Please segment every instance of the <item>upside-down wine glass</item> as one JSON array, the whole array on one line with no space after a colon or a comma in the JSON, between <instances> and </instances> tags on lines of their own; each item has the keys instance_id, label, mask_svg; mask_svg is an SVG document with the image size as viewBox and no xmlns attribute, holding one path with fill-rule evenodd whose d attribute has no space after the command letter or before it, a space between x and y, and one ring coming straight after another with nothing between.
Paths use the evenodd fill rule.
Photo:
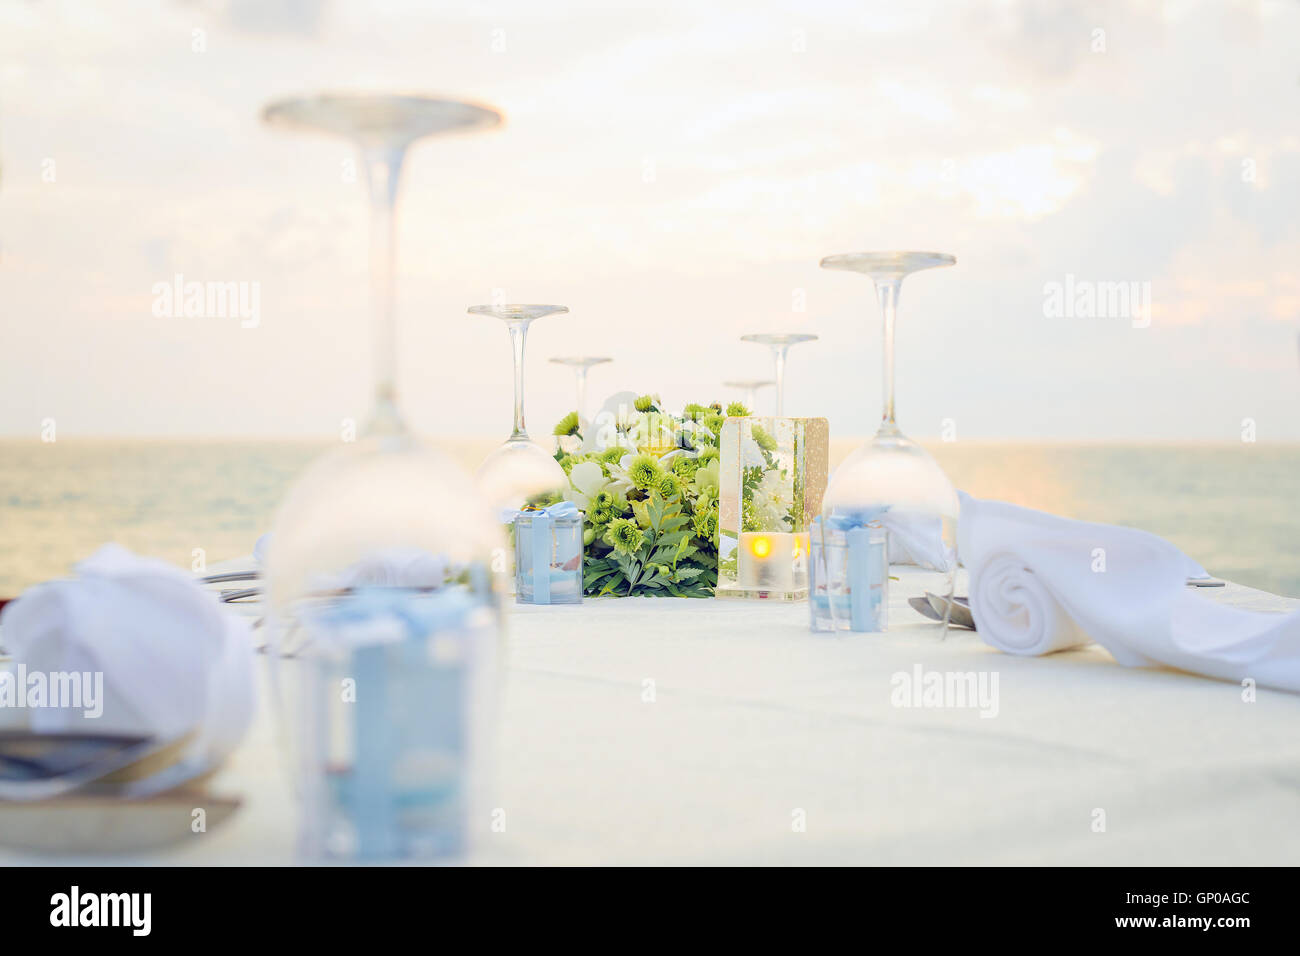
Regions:
<instances>
[{"instance_id":1,"label":"upside-down wine glass","mask_svg":"<svg viewBox=\"0 0 1300 956\"><path fill-rule=\"evenodd\" d=\"M741 341L767 345L772 351L775 368L775 417L784 417L784 382L786 358L790 347L797 344L818 340L818 335L797 333L765 334L748 334L741 337Z\"/></svg>"},{"instance_id":2,"label":"upside-down wine glass","mask_svg":"<svg viewBox=\"0 0 1300 956\"><path fill-rule=\"evenodd\" d=\"M575 373L577 389L577 400L576 411L581 422L587 422L586 405L586 394L588 371L592 366L612 362L611 357L566 356L564 357L553 357L549 361L554 364L564 365L574 369Z\"/></svg>"},{"instance_id":3,"label":"upside-down wine glass","mask_svg":"<svg viewBox=\"0 0 1300 956\"><path fill-rule=\"evenodd\" d=\"M942 253L901 251L853 253L829 256L821 260L822 268L862 273L872 278L883 317L883 413L876 435L847 458L832 474L823 501L821 533L837 528L869 527L883 541L884 560L865 563L876 568L886 599L882 609L888 620L874 631L905 624L924 624L924 619L907 606L912 600L923 601L940 614L940 626L946 627L956 568L955 548L958 501L954 487L930 454L900 432L895 420L894 332L901 281L912 272L955 264L954 256ZM829 540L822 540L824 554Z\"/></svg>"},{"instance_id":4,"label":"upside-down wine glass","mask_svg":"<svg viewBox=\"0 0 1300 956\"><path fill-rule=\"evenodd\" d=\"M514 368L514 393L513 426L509 439L486 458L476 474L481 493L492 507L504 512L517 510L531 499L562 490L567 484L565 473L552 454L531 440L526 431L524 412L524 364L526 337L529 326L536 319L570 311L563 305L511 304L507 305L476 305L467 309L470 314L490 316L505 322L511 339Z\"/></svg>"},{"instance_id":5,"label":"upside-down wine glass","mask_svg":"<svg viewBox=\"0 0 1300 956\"><path fill-rule=\"evenodd\" d=\"M756 402L758 389L775 385L774 380L735 380L722 382L725 388L740 389L744 397L744 404L749 410L751 414L757 414Z\"/></svg>"},{"instance_id":6,"label":"upside-down wine glass","mask_svg":"<svg viewBox=\"0 0 1300 956\"><path fill-rule=\"evenodd\" d=\"M485 744L494 707L498 608L490 586L492 553L501 542L498 528L461 469L411 435L399 414L395 381L395 217L402 165L409 146L425 136L497 126L501 115L481 105L411 95L329 94L273 101L262 114L272 127L339 135L357 146L369 188L374 406L360 438L319 459L293 487L276 514L266 558L267 613L281 722L304 811L300 845L306 856L383 859L436 856L462 851L482 793Z\"/></svg>"}]
</instances>

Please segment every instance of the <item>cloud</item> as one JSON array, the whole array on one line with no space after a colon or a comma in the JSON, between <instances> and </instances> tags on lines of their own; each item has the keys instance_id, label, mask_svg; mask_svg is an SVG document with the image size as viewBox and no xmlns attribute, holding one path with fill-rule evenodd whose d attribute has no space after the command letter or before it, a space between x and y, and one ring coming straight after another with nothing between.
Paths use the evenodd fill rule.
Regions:
<instances>
[{"instance_id":1,"label":"cloud","mask_svg":"<svg viewBox=\"0 0 1300 956\"><path fill-rule=\"evenodd\" d=\"M966 436L986 427L1103 436L1132 428L1131 395L1100 392L1077 418L1021 410L1025 394L1057 395L1086 378L1140 373L1169 400L1146 424L1183 436L1207 425L1176 410L1194 407L1237 336L1231 360L1260 407L1286 393L1293 436L1300 433L1276 339L1300 310L1294 265L1300 250L1300 140L1293 123L1297 78L1290 42L1300 25L1296 4L788 3L771 0L613 5L596 2L451 4L222 0L110 13L92 2L0 5L0 219L6 306L32 319L19 348L0 349L0 380L32 401L0 409L0 431L30 431L29 404L52 399L97 428L146 433L189 420L196 431L322 432L323 410L367 394L365 186L345 178L349 144L265 130L257 113L269 98L316 88L380 84L480 98L504 108L508 125L494 134L423 143L409 155L399 232L404 386L415 419L437 430L446 402L468 395L458 429L495 432L509 416L508 372L498 341L458 323L467 305L505 287L516 298L569 303L574 313L536 328L539 350L617 353L607 384L708 396L723 377L764 371L765 363L734 340L742 332L785 325L820 331L824 340L792 365L791 404L798 411L842 410L842 429L869 428L879 356L869 286L817 271L820 256L856 248L930 246L958 254L958 268L908 286L900 335L901 401L921 435L962 400ZM201 280L261 280L269 318L252 340L201 323L160 327L139 318L150 284L178 271ZM1150 280L1156 310L1154 335L1044 321L1041 289L1068 274L1097 281ZM250 390L188 393L175 356L226 381L275 379L275 403ZM564 410L572 383L548 369L532 378L535 421ZM114 363L108 392L58 347L69 341ZM57 182L42 181L44 160L57 161ZM193 29L207 31L204 52L191 48ZM159 402L160 390L185 394L185 403ZM791 311L799 289L808 311Z\"/></svg>"}]
</instances>

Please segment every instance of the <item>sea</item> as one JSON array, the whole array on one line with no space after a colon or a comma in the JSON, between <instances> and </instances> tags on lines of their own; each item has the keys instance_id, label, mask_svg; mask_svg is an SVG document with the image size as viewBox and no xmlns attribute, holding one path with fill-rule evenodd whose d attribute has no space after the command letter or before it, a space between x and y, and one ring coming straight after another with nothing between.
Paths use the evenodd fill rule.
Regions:
<instances>
[{"instance_id":1,"label":"sea","mask_svg":"<svg viewBox=\"0 0 1300 956\"><path fill-rule=\"evenodd\" d=\"M56 441L0 439L0 598L14 597L36 582L67 575L74 564L109 541L190 569L250 554L257 537L268 529L278 503L304 468L330 447L325 443L293 441L83 440L61 437ZM1142 528L1170 540L1218 577L1300 599L1300 444L1219 444L999 443L962 441L927 446L958 488L978 497L995 498L1076 518ZM495 446L492 441L467 440L445 445L448 456L470 469ZM858 442L839 438L831 449L832 466L850 452Z\"/></svg>"}]
</instances>

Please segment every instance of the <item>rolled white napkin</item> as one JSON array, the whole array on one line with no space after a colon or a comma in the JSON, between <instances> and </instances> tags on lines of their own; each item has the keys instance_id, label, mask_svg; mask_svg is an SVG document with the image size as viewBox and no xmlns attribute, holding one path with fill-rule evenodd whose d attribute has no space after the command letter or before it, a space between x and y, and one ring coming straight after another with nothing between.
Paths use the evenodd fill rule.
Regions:
<instances>
[{"instance_id":1,"label":"rolled white napkin","mask_svg":"<svg viewBox=\"0 0 1300 956\"><path fill-rule=\"evenodd\" d=\"M1186 586L1186 578L1206 576L1204 569L1167 541L1141 530L1071 520L995 501L982 501L961 493L958 552L970 575L970 604L980 636L989 644L1010 654L1039 655L1097 641L1124 666L1163 665L1222 679L1252 679L1259 685L1300 692L1300 613L1272 614L1218 605Z\"/></svg>"},{"instance_id":2,"label":"rolled white napkin","mask_svg":"<svg viewBox=\"0 0 1300 956\"><path fill-rule=\"evenodd\" d=\"M248 621L231 613L183 571L161 561L137 557L121 546L109 543L75 567L75 578L50 581L30 588L0 613L5 643L17 665L24 665L27 673L102 674L102 715L89 717L84 707L33 707L29 725L38 732L63 732L141 734L170 740L196 730L198 735L186 756L213 765L240 743L254 712L253 644Z\"/></svg>"}]
</instances>

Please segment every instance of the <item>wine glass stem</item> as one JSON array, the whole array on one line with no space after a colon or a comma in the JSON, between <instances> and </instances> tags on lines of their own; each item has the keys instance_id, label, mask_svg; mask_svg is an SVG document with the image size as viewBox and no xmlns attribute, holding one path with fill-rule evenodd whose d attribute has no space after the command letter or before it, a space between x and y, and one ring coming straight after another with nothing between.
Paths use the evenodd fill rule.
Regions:
<instances>
[{"instance_id":1,"label":"wine glass stem","mask_svg":"<svg viewBox=\"0 0 1300 956\"><path fill-rule=\"evenodd\" d=\"M514 366L514 403L512 439L527 439L524 416L523 377L526 334L529 322L525 321L513 321L508 324L512 346Z\"/></svg>"},{"instance_id":2,"label":"wine glass stem","mask_svg":"<svg viewBox=\"0 0 1300 956\"><path fill-rule=\"evenodd\" d=\"M877 435L896 435L900 433L895 421L894 338L897 303L901 285L901 278L879 278L875 283L877 295L883 318L883 414Z\"/></svg>"},{"instance_id":3,"label":"wine glass stem","mask_svg":"<svg viewBox=\"0 0 1300 956\"><path fill-rule=\"evenodd\" d=\"M775 381L776 400L775 409L776 417L783 417L784 399L784 382L786 358L788 347L784 346L777 346L773 348L775 363Z\"/></svg>"},{"instance_id":4,"label":"wine glass stem","mask_svg":"<svg viewBox=\"0 0 1300 956\"><path fill-rule=\"evenodd\" d=\"M580 420L585 419L587 374L587 367L580 366L576 369L577 377L577 408L576 410Z\"/></svg>"},{"instance_id":5,"label":"wine glass stem","mask_svg":"<svg viewBox=\"0 0 1300 956\"><path fill-rule=\"evenodd\" d=\"M404 148L377 148L364 151L363 158L367 173L371 205L370 258L371 292L373 316L373 349L375 404L367 430L371 434L391 434L404 432L404 427L396 405L396 329L394 304L395 236L395 210L404 152Z\"/></svg>"}]
</instances>

